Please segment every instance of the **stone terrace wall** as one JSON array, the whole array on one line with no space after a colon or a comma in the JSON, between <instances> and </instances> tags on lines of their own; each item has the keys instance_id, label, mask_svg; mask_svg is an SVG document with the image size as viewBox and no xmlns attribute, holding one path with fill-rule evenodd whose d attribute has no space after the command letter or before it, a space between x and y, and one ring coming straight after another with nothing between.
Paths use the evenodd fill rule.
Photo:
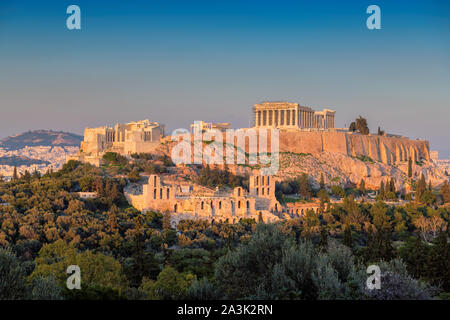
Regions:
<instances>
[{"instance_id":1,"label":"stone terrace wall","mask_svg":"<svg viewBox=\"0 0 450 320\"><path fill-rule=\"evenodd\" d=\"M320 132L284 131L280 131L280 152L305 153L309 153L313 154L325 151L336 153L346 154L352 156L366 156L371 158L376 161L380 161L387 164L391 164L400 161L406 161L410 158L415 161L424 160L430 160L429 147L429 142L422 140L413 140L406 138L380 136L376 135L364 135L341 132L326 131Z\"/></svg>"},{"instance_id":2,"label":"stone terrace wall","mask_svg":"<svg viewBox=\"0 0 450 320\"><path fill-rule=\"evenodd\" d=\"M280 151L298 153L315 153L325 151L350 155L351 156L368 156L374 160L389 164L400 161L406 161L410 158L417 161L421 159L430 160L429 149L429 142L421 140L411 140L407 138L402 138L373 135L364 135L341 132L334 132L330 131L318 132L286 131L280 131Z\"/></svg>"},{"instance_id":3,"label":"stone terrace wall","mask_svg":"<svg viewBox=\"0 0 450 320\"><path fill-rule=\"evenodd\" d=\"M279 135L279 152L306 153L316 154L324 151L343 154L351 156L367 156L374 160L389 164L401 161L406 161L410 158L417 161L422 160L430 160L429 146L429 142L424 140L414 140L404 137L392 137L373 135L363 135L346 132L328 131L311 131L289 130L280 130ZM270 132L267 137L268 143L268 149L270 152ZM169 146L170 150L174 145L173 141ZM248 144L244 149L249 152ZM226 141L225 133L222 140ZM233 142L237 145L237 139ZM194 154L192 144L192 155Z\"/></svg>"}]
</instances>

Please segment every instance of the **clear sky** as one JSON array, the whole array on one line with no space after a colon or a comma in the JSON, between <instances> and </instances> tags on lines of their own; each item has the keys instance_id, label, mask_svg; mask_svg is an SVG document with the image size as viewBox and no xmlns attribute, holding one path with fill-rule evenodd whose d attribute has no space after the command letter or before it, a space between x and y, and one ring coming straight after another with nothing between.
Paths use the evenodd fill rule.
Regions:
<instances>
[{"instance_id":1,"label":"clear sky","mask_svg":"<svg viewBox=\"0 0 450 320\"><path fill-rule=\"evenodd\" d=\"M287 100L318 108L328 107L336 110L336 126L345 127L358 115L366 116L372 133L380 126L387 132L428 139L432 150L439 150L441 158L450 158L450 1L415 1L266 1L262 0L190 1L122 1L65 0L51 1L0 0L0 138L33 129L51 129L82 133L85 126L97 126L147 118L166 124L167 129L187 128L193 120L228 121L235 127L249 126L252 104L266 100ZM81 7L81 30L67 30L66 25L66 7L75 3ZM368 30L366 26L366 7L376 3L381 9L381 30Z\"/></svg>"}]
</instances>

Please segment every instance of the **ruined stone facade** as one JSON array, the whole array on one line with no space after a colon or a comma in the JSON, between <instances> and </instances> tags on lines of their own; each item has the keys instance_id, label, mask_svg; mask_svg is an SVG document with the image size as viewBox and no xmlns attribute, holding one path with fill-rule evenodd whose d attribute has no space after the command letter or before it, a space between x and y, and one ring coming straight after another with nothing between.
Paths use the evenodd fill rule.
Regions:
<instances>
[{"instance_id":1,"label":"ruined stone facade","mask_svg":"<svg viewBox=\"0 0 450 320\"><path fill-rule=\"evenodd\" d=\"M196 121L195 123L191 124L190 129L191 134L194 134L198 132L203 132L211 130L218 130L222 132L225 132L227 128L228 130L230 127L230 123L210 123L202 121Z\"/></svg>"},{"instance_id":2,"label":"ruined stone facade","mask_svg":"<svg viewBox=\"0 0 450 320\"><path fill-rule=\"evenodd\" d=\"M169 212L178 215L189 215L193 218L199 218L210 220L223 221L227 219L231 222L235 222L243 218L250 218L257 219L261 216L265 222L270 222L277 221L283 214L283 208L276 199L275 194L275 181L273 177L257 175L250 177L250 183L249 192L241 187L237 187L231 190L213 190L197 189L195 185L185 184L173 181L164 181L164 177L159 175L150 175L148 179L148 183L143 185L142 190L138 192L133 192L129 189L125 190L125 195L130 203L139 210L144 211L150 210L162 212Z\"/></svg>"},{"instance_id":3,"label":"ruined stone facade","mask_svg":"<svg viewBox=\"0 0 450 320\"><path fill-rule=\"evenodd\" d=\"M297 103L281 102L264 102L259 104L255 104L253 109L254 115L254 123L256 128L263 128L272 127L276 128L307 129L322 130L334 128L335 111L328 109L324 109L321 111L314 111L311 107L302 106Z\"/></svg>"},{"instance_id":4,"label":"ruined stone facade","mask_svg":"<svg viewBox=\"0 0 450 320\"><path fill-rule=\"evenodd\" d=\"M115 152L124 155L130 155L134 153L148 153L155 150L164 134L164 127L158 123L147 120L143 120L124 124L117 124L113 127L84 128L84 141L81 142L80 153L67 159L70 160L77 160L90 163L94 165L100 165L102 155L106 152Z\"/></svg>"}]
</instances>

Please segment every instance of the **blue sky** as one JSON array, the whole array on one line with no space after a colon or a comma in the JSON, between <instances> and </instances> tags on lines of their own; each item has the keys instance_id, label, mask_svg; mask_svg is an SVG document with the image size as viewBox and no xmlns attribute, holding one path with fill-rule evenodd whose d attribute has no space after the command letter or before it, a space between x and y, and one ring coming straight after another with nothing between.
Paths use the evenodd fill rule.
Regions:
<instances>
[{"instance_id":1,"label":"blue sky","mask_svg":"<svg viewBox=\"0 0 450 320\"><path fill-rule=\"evenodd\" d=\"M446 1L262 1L46 1L0 0L0 137L35 129L53 129L82 133L84 126L95 126L148 118L164 123L169 130L188 126L193 120L230 121L233 127L245 127L249 125L252 104L266 100L287 100L318 108L328 107L336 110L336 126L347 126L358 115L366 117L372 132L379 126L388 132L430 140L431 149L439 150L441 158L450 158L450 3ZM66 27L66 7L75 3L81 7L82 29L70 31ZM366 25L366 7L376 3L381 9L381 30L367 30Z\"/></svg>"}]
</instances>

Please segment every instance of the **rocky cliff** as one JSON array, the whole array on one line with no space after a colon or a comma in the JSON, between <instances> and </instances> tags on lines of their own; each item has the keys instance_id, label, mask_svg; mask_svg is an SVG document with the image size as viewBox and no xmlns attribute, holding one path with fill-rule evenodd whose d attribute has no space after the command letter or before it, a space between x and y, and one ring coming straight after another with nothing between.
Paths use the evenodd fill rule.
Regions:
<instances>
[{"instance_id":1,"label":"rocky cliff","mask_svg":"<svg viewBox=\"0 0 450 320\"><path fill-rule=\"evenodd\" d=\"M410 158L414 161L429 160L429 145L428 141L420 140L413 140L403 137L392 137L373 135L363 135L346 132L335 132L331 131L315 132L291 131L280 131L279 147L281 152L304 153L316 154L322 152L326 152L344 154L355 157L367 157L375 161L379 161L389 165L398 162L406 161Z\"/></svg>"}]
</instances>

